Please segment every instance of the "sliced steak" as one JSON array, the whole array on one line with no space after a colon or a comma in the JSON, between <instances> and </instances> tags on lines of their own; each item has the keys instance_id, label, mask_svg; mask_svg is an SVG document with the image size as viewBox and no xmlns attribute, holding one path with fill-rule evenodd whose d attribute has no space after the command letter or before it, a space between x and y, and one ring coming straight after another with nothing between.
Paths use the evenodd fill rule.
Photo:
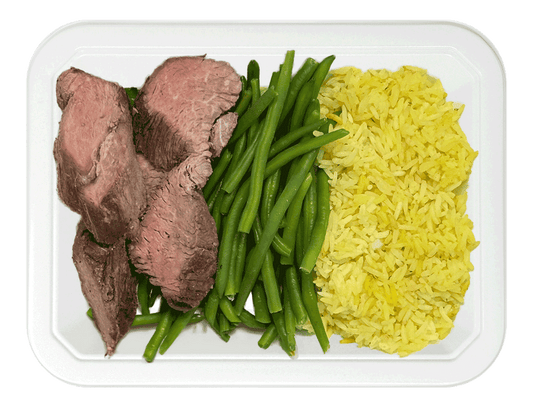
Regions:
<instances>
[{"instance_id":1,"label":"sliced steak","mask_svg":"<svg viewBox=\"0 0 533 410\"><path fill-rule=\"evenodd\" d=\"M220 156L221 152L228 142L237 124L238 118L238 114L234 112L230 112L223 115L217 119L214 125L211 130L210 139L210 149L214 157Z\"/></svg>"},{"instance_id":2,"label":"sliced steak","mask_svg":"<svg viewBox=\"0 0 533 410\"><path fill-rule=\"evenodd\" d=\"M161 169L157 169L141 154L137 154L137 159L141 169L145 186L146 198L147 203L150 201L152 193L158 188L166 181L167 177L167 173Z\"/></svg>"},{"instance_id":3,"label":"sliced steak","mask_svg":"<svg viewBox=\"0 0 533 410\"><path fill-rule=\"evenodd\" d=\"M191 155L178 166L171 170L165 183L154 191L146 213L142 219L140 233L129 245L130 257L138 272L149 275L151 283L161 287L163 296L171 307L178 310L187 310L198 305L212 287L217 265L218 238L214 220L209 211L200 189L204 186L211 170L209 155Z\"/></svg>"},{"instance_id":4,"label":"sliced steak","mask_svg":"<svg viewBox=\"0 0 533 410\"><path fill-rule=\"evenodd\" d=\"M138 227L140 214L146 205L146 196L141 169L137 160L133 142L132 123L127 94L118 84L106 81L75 68L71 68L60 75L56 84L57 102L62 111L58 136L54 145L54 155L57 166L57 186L60 199L72 210L82 215L85 224L99 243L112 244L125 234L131 237Z\"/></svg>"},{"instance_id":5,"label":"sliced steak","mask_svg":"<svg viewBox=\"0 0 533 410\"><path fill-rule=\"evenodd\" d=\"M116 241L115 245L107 246L98 244L91 233L86 228L84 222L80 221L77 228L77 232L73 247L73 260L79 275L82 291L92 310L95 324L101 335L106 345L107 351L106 355L112 355L118 343L130 328L135 316L138 303L137 296L137 281L132 272L127 252L125 239Z\"/></svg>"},{"instance_id":6,"label":"sliced steak","mask_svg":"<svg viewBox=\"0 0 533 410\"><path fill-rule=\"evenodd\" d=\"M199 56L169 58L158 67L154 71L146 80L135 101L134 130L136 148L156 167L168 171L194 153L209 153L213 145L215 152L220 152L221 141L211 141L213 127L217 119L235 105L242 87L238 74L228 63ZM233 129L229 130L229 125L236 124L231 121L225 121L218 126L225 124L224 137L228 139Z\"/></svg>"}]
</instances>

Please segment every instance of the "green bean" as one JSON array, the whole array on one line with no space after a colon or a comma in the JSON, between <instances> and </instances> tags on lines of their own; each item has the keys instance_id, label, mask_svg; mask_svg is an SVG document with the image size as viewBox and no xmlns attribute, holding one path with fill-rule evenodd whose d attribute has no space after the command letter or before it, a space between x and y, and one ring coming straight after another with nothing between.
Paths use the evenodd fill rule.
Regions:
<instances>
[{"instance_id":1,"label":"green bean","mask_svg":"<svg viewBox=\"0 0 533 410\"><path fill-rule=\"evenodd\" d=\"M343 129L339 129L330 133L322 135L318 137L313 137L307 140L299 142L298 144L286 149L277 155L268 162L265 170L265 174L271 175L273 172L289 162L305 153L309 152L324 145L341 138L349 134L349 132Z\"/></svg>"},{"instance_id":2,"label":"green bean","mask_svg":"<svg viewBox=\"0 0 533 410\"><path fill-rule=\"evenodd\" d=\"M290 256L291 252L291 249L278 233L276 233L273 239L272 244L272 248L280 255L285 257ZM280 227L282 227L281 222L280 223Z\"/></svg>"},{"instance_id":3,"label":"green bean","mask_svg":"<svg viewBox=\"0 0 533 410\"><path fill-rule=\"evenodd\" d=\"M225 291L229 277L233 242L237 231L238 223L247 200L249 189L249 181L247 181L242 184L234 199L233 203L226 217L224 218L226 225L222 233L221 239L219 243L218 261L217 268L217 273L215 281L215 289L221 297Z\"/></svg>"},{"instance_id":4,"label":"green bean","mask_svg":"<svg viewBox=\"0 0 533 410\"><path fill-rule=\"evenodd\" d=\"M335 55L330 55L324 59L320 62L312 77L310 81L313 83L313 98L316 98L318 95L321 87L329 71L332 64L335 59Z\"/></svg>"},{"instance_id":5,"label":"green bean","mask_svg":"<svg viewBox=\"0 0 533 410\"><path fill-rule=\"evenodd\" d=\"M248 139L249 143L248 145L252 145L255 140L259 139L259 136L263 133L266 123L263 118L263 120L257 123L257 127L254 133L252 126L249 130L249 135Z\"/></svg>"},{"instance_id":6,"label":"green bean","mask_svg":"<svg viewBox=\"0 0 533 410\"><path fill-rule=\"evenodd\" d=\"M264 183L264 191L261 203L261 221L266 222L276 198L280 183L281 175L281 167L271 175L265 178ZM287 256L290 255L290 249L278 234L276 234L273 240L272 245L273 248L278 254Z\"/></svg>"},{"instance_id":7,"label":"green bean","mask_svg":"<svg viewBox=\"0 0 533 410\"><path fill-rule=\"evenodd\" d=\"M292 200L303 182L308 172L315 160L318 153L318 148L304 155L299 161L297 170L287 183L284 188L272 210L268 220L263 227L263 232L253 251L246 269L235 303L237 313L241 312L256 280L268 250L279 227L279 224Z\"/></svg>"},{"instance_id":8,"label":"green bean","mask_svg":"<svg viewBox=\"0 0 533 410\"><path fill-rule=\"evenodd\" d=\"M212 289L208 295L204 308L204 316L206 320L210 325L213 330L218 334L220 338L226 342L229 341L230 337L227 333L221 331L220 328L218 318L220 297L215 289Z\"/></svg>"},{"instance_id":9,"label":"green bean","mask_svg":"<svg viewBox=\"0 0 533 410\"><path fill-rule=\"evenodd\" d=\"M230 327L230 332L232 331L239 326L242 321L239 318L239 323L236 323L229 321Z\"/></svg>"},{"instance_id":10,"label":"green bean","mask_svg":"<svg viewBox=\"0 0 533 410\"><path fill-rule=\"evenodd\" d=\"M223 332L219 330L221 329L215 329L215 330L219 336L223 341L228 342L230 338L230 336L227 332Z\"/></svg>"},{"instance_id":11,"label":"green bean","mask_svg":"<svg viewBox=\"0 0 533 410\"><path fill-rule=\"evenodd\" d=\"M265 329L267 328L267 324L259 322L254 315L245 309L244 309L239 316L243 324L247 327L251 329Z\"/></svg>"},{"instance_id":12,"label":"green bean","mask_svg":"<svg viewBox=\"0 0 533 410\"><path fill-rule=\"evenodd\" d=\"M261 337L258 342L258 346L263 349L267 349L278 336L278 333L276 327L274 323L271 323L266 329L263 333Z\"/></svg>"},{"instance_id":13,"label":"green bean","mask_svg":"<svg viewBox=\"0 0 533 410\"><path fill-rule=\"evenodd\" d=\"M270 249L266 249L265 256L261 268L261 274L263 281L266 297L269 312L272 313L277 312L282 310L282 305L279 290L279 286L277 282L273 263L274 263L273 257ZM259 216L256 216L252 229L257 243L260 239L263 232Z\"/></svg>"},{"instance_id":14,"label":"green bean","mask_svg":"<svg viewBox=\"0 0 533 410\"><path fill-rule=\"evenodd\" d=\"M256 138L258 131L260 122L262 121L263 114L253 122L250 126L247 132L248 136L248 145L252 143L252 141ZM260 87L259 82L255 82L251 84L252 94L252 104L256 103L261 97L261 91Z\"/></svg>"},{"instance_id":15,"label":"green bean","mask_svg":"<svg viewBox=\"0 0 533 410\"><path fill-rule=\"evenodd\" d=\"M161 344L159 348L159 353L164 354L173 343L182 331L190 322L197 308L193 308L188 311L180 315L176 318L172 324L168 333Z\"/></svg>"},{"instance_id":16,"label":"green bean","mask_svg":"<svg viewBox=\"0 0 533 410\"><path fill-rule=\"evenodd\" d=\"M304 252L305 252L304 239L304 224L301 218L298 222L297 230L296 234L295 251L295 258L296 266L299 266L303 258Z\"/></svg>"},{"instance_id":17,"label":"green bean","mask_svg":"<svg viewBox=\"0 0 533 410\"><path fill-rule=\"evenodd\" d=\"M282 238L283 240L291 250L290 254L286 256L285 255L280 258L280 263L284 265L292 265L294 262L295 254L294 250L296 239L297 228L302 208L302 203L311 184L313 179L311 173L308 174L291 203L287 211L287 216L288 224L284 229Z\"/></svg>"},{"instance_id":18,"label":"green bean","mask_svg":"<svg viewBox=\"0 0 533 410\"><path fill-rule=\"evenodd\" d=\"M271 74L270 84L269 82L269 88L271 87L275 87L277 84L279 79L280 73L280 71L276 71ZM281 67L280 68L281 70Z\"/></svg>"},{"instance_id":19,"label":"green bean","mask_svg":"<svg viewBox=\"0 0 533 410\"><path fill-rule=\"evenodd\" d=\"M290 165L288 168L286 178L287 181L291 179L294 174L297 170L298 164L299 161L292 161L291 163L290 161Z\"/></svg>"},{"instance_id":20,"label":"green bean","mask_svg":"<svg viewBox=\"0 0 533 410\"><path fill-rule=\"evenodd\" d=\"M307 125L314 122L319 120L320 118L320 104L319 99L315 98L310 100L307 108L306 111L303 124Z\"/></svg>"},{"instance_id":21,"label":"green bean","mask_svg":"<svg viewBox=\"0 0 533 410\"><path fill-rule=\"evenodd\" d=\"M223 181L220 181L216 187L210 194L209 198L206 198L206 200L208 207L209 212L212 213L213 208L216 200L219 194L221 194L221 188Z\"/></svg>"},{"instance_id":22,"label":"green bean","mask_svg":"<svg viewBox=\"0 0 533 410\"><path fill-rule=\"evenodd\" d=\"M153 307L157 299L161 294L161 288L158 286L152 286L151 288L151 292L150 292L148 304L149 308Z\"/></svg>"},{"instance_id":23,"label":"green bean","mask_svg":"<svg viewBox=\"0 0 533 410\"><path fill-rule=\"evenodd\" d=\"M225 221L223 222L222 214L221 213L221 209L222 203L226 194L222 191L217 197L213 206L211 213L214 219L216 227L217 232L219 233L221 232L222 224L226 222Z\"/></svg>"},{"instance_id":24,"label":"green bean","mask_svg":"<svg viewBox=\"0 0 533 410\"><path fill-rule=\"evenodd\" d=\"M218 320L219 326L218 331L219 329L220 334L228 334L230 330L230 323L226 316L221 312L218 315Z\"/></svg>"},{"instance_id":25,"label":"green bean","mask_svg":"<svg viewBox=\"0 0 533 410\"><path fill-rule=\"evenodd\" d=\"M301 262L306 247L309 240L309 236L312 231L316 216L316 178L313 171L313 180L306 195L303 200L301 213L303 217L303 220L299 218L298 221L298 226L291 228L295 230L297 237L295 244L295 252L292 259L298 264ZM317 98L313 98L309 101L303 121L305 125L312 123L320 119L320 104ZM314 139L311 135L309 135L301 139L301 143L305 143Z\"/></svg>"},{"instance_id":26,"label":"green bean","mask_svg":"<svg viewBox=\"0 0 533 410\"><path fill-rule=\"evenodd\" d=\"M233 263L230 267L230 274L225 294L228 296L234 296L237 292L240 286L244 269L246 257L247 243L247 234L242 233L238 232L235 239L236 245L233 249L233 252L235 252L234 258L232 257Z\"/></svg>"},{"instance_id":27,"label":"green bean","mask_svg":"<svg viewBox=\"0 0 533 410\"><path fill-rule=\"evenodd\" d=\"M304 324L307 320L308 316L305 307L303 303L301 291L301 287L296 268L293 266L289 266L285 272L285 283L284 292L286 292L289 298L291 308L296 320L296 324L300 325Z\"/></svg>"},{"instance_id":28,"label":"green bean","mask_svg":"<svg viewBox=\"0 0 533 410\"><path fill-rule=\"evenodd\" d=\"M261 196L265 169L268 158L268 153L278 125L290 82L294 57L294 49L287 52L276 86L276 90L278 95L274 103L270 105L267 114L265 126L263 133L259 137L259 141L254 159L252 164L251 175L251 183L249 196L239 224L239 231L248 233L251 228L258 210Z\"/></svg>"},{"instance_id":29,"label":"green bean","mask_svg":"<svg viewBox=\"0 0 533 410\"><path fill-rule=\"evenodd\" d=\"M331 119L332 118L328 118L327 120L326 118L326 122L324 125L320 126L319 131L325 134L329 132L329 127L331 124L334 128L337 123L336 121ZM340 111L336 111L332 114L338 115L336 116L341 115L342 111L343 110L338 110ZM320 106L320 101L319 104Z\"/></svg>"},{"instance_id":30,"label":"green bean","mask_svg":"<svg viewBox=\"0 0 533 410\"><path fill-rule=\"evenodd\" d=\"M240 162L242 156L246 149L247 142L245 137L237 140L233 148L231 161L226 171L224 176L232 174Z\"/></svg>"},{"instance_id":31,"label":"green bean","mask_svg":"<svg viewBox=\"0 0 533 410\"><path fill-rule=\"evenodd\" d=\"M297 72L294 76L291 81L286 99L281 116L281 121L283 121L289 112L292 108L295 102L299 92L303 85L308 82L311 77L318 66L318 62L312 58L307 58L303 65Z\"/></svg>"},{"instance_id":32,"label":"green bean","mask_svg":"<svg viewBox=\"0 0 533 410\"><path fill-rule=\"evenodd\" d=\"M255 318L258 322L262 323L267 324L271 322L270 314L267 303L267 299L264 287L262 282L257 281L254 286L252 290L252 299L254 308Z\"/></svg>"},{"instance_id":33,"label":"green bean","mask_svg":"<svg viewBox=\"0 0 533 410\"><path fill-rule=\"evenodd\" d=\"M217 185L217 184L223 176L224 172L230 163L232 157L232 153L228 149L224 149L220 157L220 161L215 168L212 173L203 189L204 198L208 198Z\"/></svg>"},{"instance_id":34,"label":"green bean","mask_svg":"<svg viewBox=\"0 0 533 410\"><path fill-rule=\"evenodd\" d=\"M291 118L289 131L294 131L302 126L305 115L306 110L312 97L312 93L313 85L311 82L307 82L301 89L296 100Z\"/></svg>"},{"instance_id":35,"label":"green bean","mask_svg":"<svg viewBox=\"0 0 533 410\"><path fill-rule=\"evenodd\" d=\"M204 315L208 323L213 327L214 327L216 320L216 315L218 310L220 298L218 294L215 290L211 290L206 298L206 302L204 308Z\"/></svg>"},{"instance_id":36,"label":"green bean","mask_svg":"<svg viewBox=\"0 0 533 410\"><path fill-rule=\"evenodd\" d=\"M248 88L244 90L243 89L240 101L237 104L235 108L235 112L237 113L239 117L242 116L248 107L251 101L252 94L251 89Z\"/></svg>"},{"instance_id":37,"label":"green bean","mask_svg":"<svg viewBox=\"0 0 533 410\"><path fill-rule=\"evenodd\" d=\"M296 347L289 339L286 328L284 316L284 312L277 312L272 314L273 320L280 339L280 343L283 350L290 356L294 356Z\"/></svg>"},{"instance_id":38,"label":"green bean","mask_svg":"<svg viewBox=\"0 0 533 410\"><path fill-rule=\"evenodd\" d=\"M194 314L190 321L189 320L189 324L194 324L202 322L206 318L202 315L204 314Z\"/></svg>"},{"instance_id":39,"label":"green bean","mask_svg":"<svg viewBox=\"0 0 533 410\"><path fill-rule=\"evenodd\" d=\"M291 145L296 141L305 135L309 134L318 129L326 123L327 119L321 119L309 125L305 125L297 129L282 136L272 144L269 153L269 158L271 158L285 149Z\"/></svg>"},{"instance_id":40,"label":"green bean","mask_svg":"<svg viewBox=\"0 0 533 410\"><path fill-rule=\"evenodd\" d=\"M264 181L263 195L261 200L260 207L261 222L265 223L275 202L280 184L281 173L281 169L277 169L271 176L267 177Z\"/></svg>"},{"instance_id":41,"label":"green bean","mask_svg":"<svg viewBox=\"0 0 533 410\"><path fill-rule=\"evenodd\" d=\"M337 125L336 124L336 121L333 120L328 118L326 121L326 123L322 125L318 130L324 133L328 133L330 129L330 125L333 126ZM340 112L339 113L340 115Z\"/></svg>"},{"instance_id":42,"label":"green bean","mask_svg":"<svg viewBox=\"0 0 533 410\"><path fill-rule=\"evenodd\" d=\"M296 321L294 313L291 306L289 298L289 295L284 289L283 294L283 309L285 325L289 347L293 347L293 351L295 350L296 346L295 334L296 328Z\"/></svg>"},{"instance_id":43,"label":"green bean","mask_svg":"<svg viewBox=\"0 0 533 410\"><path fill-rule=\"evenodd\" d=\"M160 322L162 315L159 311L155 313L151 313L144 315L136 315L131 325L132 327L148 325L158 323Z\"/></svg>"},{"instance_id":44,"label":"green bean","mask_svg":"<svg viewBox=\"0 0 533 410\"><path fill-rule=\"evenodd\" d=\"M232 174L228 174L224 180L221 189L229 193L233 192L238 186L248 170L253 161L259 141L256 138L247 148L241 159Z\"/></svg>"},{"instance_id":45,"label":"green bean","mask_svg":"<svg viewBox=\"0 0 533 410\"><path fill-rule=\"evenodd\" d=\"M230 334L229 336L228 331L230 329L229 324L229 322L221 312L218 312L214 322L211 326L211 327L215 332L224 342L228 342L230 338Z\"/></svg>"},{"instance_id":46,"label":"green bean","mask_svg":"<svg viewBox=\"0 0 533 410\"><path fill-rule=\"evenodd\" d=\"M238 249L241 243L239 237L246 234L241 233L237 232L233 241L231 253L229 270L228 279L224 293L224 295L229 296L234 296L239 288L236 285L236 269L237 259L239 255L239 251Z\"/></svg>"},{"instance_id":47,"label":"green bean","mask_svg":"<svg viewBox=\"0 0 533 410\"><path fill-rule=\"evenodd\" d=\"M303 227L304 239L303 243L305 249L310 240L317 214L317 178L314 172L312 172L312 182L306 195L303 202L302 211Z\"/></svg>"},{"instance_id":48,"label":"green bean","mask_svg":"<svg viewBox=\"0 0 533 410\"><path fill-rule=\"evenodd\" d=\"M134 103L139 91L137 88L133 87L128 87L130 88L125 88L125 91L128 97L130 107L134 107Z\"/></svg>"},{"instance_id":49,"label":"green bean","mask_svg":"<svg viewBox=\"0 0 533 410\"><path fill-rule=\"evenodd\" d=\"M278 312L282 310L282 305L280 296L279 287L276 276L276 272L274 266L272 253L268 250L261 269L261 274L265 288L265 292L267 296L267 302L268 308L271 313Z\"/></svg>"},{"instance_id":50,"label":"green bean","mask_svg":"<svg viewBox=\"0 0 533 410\"><path fill-rule=\"evenodd\" d=\"M300 265L300 269L309 274L315 265L323 244L326 235L328 224L330 211L329 196L329 179L324 170L319 169L317 173L317 212L316 221L308 244L304 255Z\"/></svg>"},{"instance_id":51,"label":"green bean","mask_svg":"<svg viewBox=\"0 0 533 410\"><path fill-rule=\"evenodd\" d=\"M169 331L170 327L174 320L176 313L173 309L166 308L162 314L161 320L158 324L156 329L145 349L143 356L147 362L152 362L163 340Z\"/></svg>"},{"instance_id":52,"label":"green bean","mask_svg":"<svg viewBox=\"0 0 533 410\"><path fill-rule=\"evenodd\" d=\"M324 353L329 349L329 340L319 311L317 297L313 281L312 273L310 272L301 271L302 299L315 334Z\"/></svg>"},{"instance_id":53,"label":"green bean","mask_svg":"<svg viewBox=\"0 0 533 410\"><path fill-rule=\"evenodd\" d=\"M241 321L237 314L236 313L233 306L231 302L226 296L222 296L219 301L219 307L222 312L227 319L231 322L236 323L240 323Z\"/></svg>"},{"instance_id":54,"label":"green bean","mask_svg":"<svg viewBox=\"0 0 533 410\"><path fill-rule=\"evenodd\" d=\"M251 104L243 115L239 119L231 137L230 142L232 144L240 139L240 138L244 133L261 115L271 104L275 100L279 93L273 88L271 87L266 90L256 102ZM254 79L251 81L259 81Z\"/></svg>"},{"instance_id":55,"label":"green bean","mask_svg":"<svg viewBox=\"0 0 533 410\"><path fill-rule=\"evenodd\" d=\"M279 264L276 265L276 270L275 274L277 279L280 280L282 280L281 269L281 265Z\"/></svg>"},{"instance_id":56,"label":"green bean","mask_svg":"<svg viewBox=\"0 0 533 410\"><path fill-rule=\"evenodd\" d=\"M257 61L255 60L250 60L247 67L247 79L248 83L253 79L255 79L259 80L260 78L260 67Z\"/></svg>"},{"instance_id":57,"label":"green bean","mask_svg":"<svg viewBox=\"0 0 533 410\"><path fill-rule=\"evenodd\" d=\"M149 281L147 275L142 275L139 280L137 292L138 301L140 306L141 312L142 315L146 315L150 313L149 308L149 304L148 285Z\"/></svg>"},{"instance_id":58,"label":"green bean","mask_svg":"<svg viewBox=\"0 0 533 410\"><path fill-rule=\"evenodd\" d=\"M225 215L227 215L235 197L238 190L234 190L234 191L230 193L224 192L222 193L222 197L223 197L221 201L219 210L220 214Z\"/></svg>"},{"instance_id":59,"label":"green bean","mask_svg":"<svg viewBox=\"0 0 533 410\"><path fill-rule=\"evenodd\" d=\"M239 105L243 98L245 93L243 92L248 88L247 84L247 80L245 76L241 75L240 77L241 87L241 91L237 100L235 104L232 108L233 111L235 111L236 107Z\"/></svg>"}]
</instances>

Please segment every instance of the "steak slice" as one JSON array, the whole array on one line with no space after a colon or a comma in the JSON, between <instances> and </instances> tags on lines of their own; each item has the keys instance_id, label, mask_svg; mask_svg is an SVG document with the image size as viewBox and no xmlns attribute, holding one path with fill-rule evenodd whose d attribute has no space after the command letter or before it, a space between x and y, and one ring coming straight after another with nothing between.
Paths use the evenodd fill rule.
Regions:
<instances>
[{"instance_id":1,"label":"steak slice","mask_svg":"<svg viewBox=\"0 0 533 410\"><path fill-rule=\"evenodd\" d=\"M219 157L223 149L227 144L232 135L233 131L237 124L238 118L238 114L234 112L228 112L217 119L211 130L210 137L211 152L214 157Z\"/></svg>"},{"instance_id":2,"label":"steak slice","mask_svg":"<svg viewBox=\"0 0 533 410\"><path fill-rule=\"evenodd\" d=\"M167 173L161 169L157 169L141 154L137 154L137 159L141 169L143 177L145 187L146 199L146 203L149 203L153 192L162 185L166 181L167 177Z\"/></svg>"},{"instance_id":3,"label":"steak slice","mask_svg":"<svg viewBox=\"0 0 533 410\"><path fill-rule=\"evenodd\" d=\"M209 155L196 155L191 155L178 166L171 170L165 183L154 191L145 215L142 220L139 235L133 239L129 247L131 260L138 272L148 275L152 284L161 287L163 297L173 309L184 311L197 306L213 286L217 263L218 241L217 232L214 220L209 211L200 189L204 186L211 171Z\"/></svg>"},{"instance_id":4,"label":"steak slice","mask_svg":"<svg viewBox=\"0 0 533 410\"><path fill-rule=\"evenodd\" d=\"M62 115L58 136L54 144L54 155L57 167L57 188L60 199L72 210L81 215L87 228L99 243L112 244L124 235L132 236L139 225L139 217L146 204L146 194L141 171L134 148L130 109L127 96L124 89L117 84L106 81L75 68L71 68L60 75L56 85L57 102L62 111Z\"/></svg>"},{"instance_id":5,"label":"steak slice","mask_svg":"<svg viewBox=\"0 0 533 410\"><path fill-rule=\"evenodd\" d=\"M112 355L118 343L130 328L135 316L138 303L137 296L137 280L133 274L127 253L125 239L119 240L112 246L98 244L91 233L86 229L83 219L78 225L73 248L73 260L80 279L82 291L92 310L95 324L101 335L106 345L106 355Z\"/></svg>"},{"instance_id":6,"label":"steak slice","mask_svg":"<svg viewBox=\"0 0 533 410\"><path fill-rule=\"evenodd\" d=\"M233 107L238 99L242 86L239 76L228 63L211 59L207 59L203 56L195 57L175 57L167 59L147 78L135 101L135 113L133 123L136 148L156 167L168 171L183 161L191 154L210 152L212 146L216 146L215 151L220 152L220 142L211 140L213 126L219 117ZM225 131L228 139L233 129ZM231 121L225 121L227 126Z\"/></svg>"}]
</instances>

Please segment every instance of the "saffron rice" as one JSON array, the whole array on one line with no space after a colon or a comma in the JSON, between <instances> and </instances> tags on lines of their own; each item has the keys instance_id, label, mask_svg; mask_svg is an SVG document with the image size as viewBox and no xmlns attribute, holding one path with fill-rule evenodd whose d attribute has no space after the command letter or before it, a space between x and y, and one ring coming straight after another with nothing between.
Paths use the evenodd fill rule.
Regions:
<instances>
[{"instance_id":1,"label":"saffron rice","mask_svg":"<svg viewBox=\"0 0 533 410\"><path fill-rule=\"evenodd\" d=\"M470 282L470 272L475 268L470 261L470 254L478 244L472 232L473 224L466 214L466 185L477 153L470 146L458 122L465 106L446 101L446 93L440 81L428 75L426 70L406 65L397 71L377 70L362 71L351 66L333 70L320 91L321 115L336 120L334 129L343 128L349 131L349 135L322 148L317 160L330 177L331 211L327 235L316 266L316 284L319 291L319 306L328 335L339 334L343 343L353 343L404 357L444 338L450 333Z\"/></svg>"}]
</instances>

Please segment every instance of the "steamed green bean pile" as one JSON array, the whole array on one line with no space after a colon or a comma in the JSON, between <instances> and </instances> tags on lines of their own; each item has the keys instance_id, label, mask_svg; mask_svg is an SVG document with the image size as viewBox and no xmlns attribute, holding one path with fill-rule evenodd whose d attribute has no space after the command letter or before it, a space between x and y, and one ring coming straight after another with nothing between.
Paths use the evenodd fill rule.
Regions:
<instances>
[{"instance_id":1,"label":"steamed green bean pile","mask_svg":"<svg viewBox=\"0 0 533 410\"><path fill-rule=\"evenodd\" d=\"M218 264L214 287L198 307L184 313L171 310L162 299L158 314L149 312L160 292L146 280L140 282L138 293L141 309L133 324L158 324L146 348L144 358L150 363L158 352L163 354L188 324L204 320L227 343L236 327L245 327L258 332L258 346L266 350L275 340L290 357L296 354L296 335L302 325L311 323L318 343L324 353L329 349L329 343L317 305L317 296L313 281L313 269L324 241L329 215L329 190L328 177L315 163L320 147L347 135L345 130L329 132L331 120L320 118L319 90L335 58L331 55L319 62L308 57L298 70L294 70L295 51L289 50L277 71L271 74L269 86L260 88L260 67L256 60L249 61L246 75L241 76L242 92L234 109L240 116L231 138L219 157L213 161L213 173L202 191L216 224L219 238Z\"/></svg>"},{"instance_id":2,"label":"steamed green bean pile","mask_svg":"<svg viewBox=\"0 0 533 410\"><path fill-rule=\"evenodd\" d=\"M233 135L214 168L213 175L203 191L210 210L216 222L220 240L218 268L214 287L206 299L204 313L211 327L227 342L234 327L243 326L264 330L257 344L266 349L276 338L287 355L294 356L296 349L295 335L298 327L310 321L323 352L327 351L329 344L318 309L312 271L324 240L329 214L329 188L327 175L314 164L320 147L348 134L343 130L328 133L330 122L320 118L318 93L334 59L332 55L319 62L309 57L293 76L294 52L288 50L278 72L272 73L269 87L262 93L259 88L259 64L253 59L249 64L246 77L242 77L243 89L241 98L237 105L240 115L238 124Z\"/></svg>"}]
</instances>

